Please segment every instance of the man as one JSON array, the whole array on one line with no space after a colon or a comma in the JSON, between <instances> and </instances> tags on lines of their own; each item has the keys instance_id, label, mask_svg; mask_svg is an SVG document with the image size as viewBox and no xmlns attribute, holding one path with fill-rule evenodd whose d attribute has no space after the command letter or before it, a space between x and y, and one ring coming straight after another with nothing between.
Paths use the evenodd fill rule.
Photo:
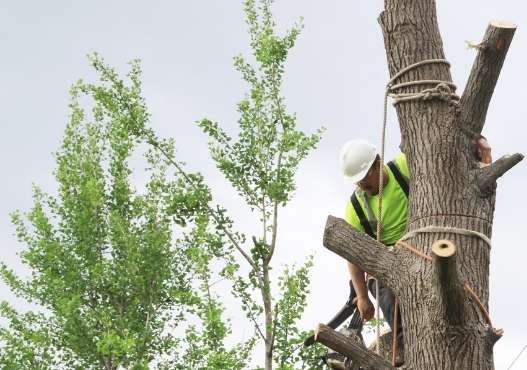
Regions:
<instances>
[{"instance_id":1,"label":"man","mask_svg":"<svg viewBox=\"0 0 527 370\"><path fill-rule=\"evenodd\" d=\"M374 145L362 139L347 141L340 151L340 161L343 174L347 179L356 184L357 188L347 202L345 213L345 220L355 228L370 235L372 238L376 238L379 199L378 195L379 185L379 176L381 168L380 158ZM393 245L403 236L406 228L410 175L405 155L401 153L393 160L383 166L383 182L381 242L386 245ZM374 315L374 307L368 296L368 288L375 297L375 286L373 278L366 280L365 273L360 267L348 262L348 268L352 284L357 296L357 307L363 320L370 320ZM394 306L394 294L379 281L379 305L387 322L393 332ZM475 140L475 155L485 166L491 163L491 149L484 137L480 135ZM403 352L403 337L400 314L398 318L397 338L400 356ZM403 362L401 357L398 361L398 365Z\"/></svg>"}]
</instances>

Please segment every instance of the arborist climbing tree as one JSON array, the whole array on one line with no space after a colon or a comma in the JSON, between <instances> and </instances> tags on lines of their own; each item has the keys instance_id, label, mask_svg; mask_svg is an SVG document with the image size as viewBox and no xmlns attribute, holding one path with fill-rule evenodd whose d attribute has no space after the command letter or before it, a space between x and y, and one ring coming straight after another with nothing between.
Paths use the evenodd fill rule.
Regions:
<instances>
[{"instance_id":1,"label":"arborist climbing tree","mask_svg":"<svg viewBox=\"0 0 527 370\"><path fill-rule=\"evenodd\" d=\"M503 331L494 328L488 313L489 261L497 179L524 158L521 154L507 155L486 166L482 166L473 142L481 133L492 94L516 27L505 22L492 22L478 47L478 54L463 94L458 96L450 74L450 65L445 58L437 23L435 0L385 0L385 9L378 18L384 37L390 77L385 98L393 97L401 132L401 150L405 155L411 176L405 232L390 248L344 221L329 215L324 234L324 245L362 270L375 277L398 298L404 333L404 369L493 369L493 345L503 335ZM390 362L341 336L328 327L321 325L316 336L318 341L356 361L365 369L393 369ZM384 171L379 171L379 199L383 199L382 188ZM383 129L380 163L384 163L384 124ZM378 215L383 215L382 202Z\"/></svg>"},{"instance_id":2,"label":"arborist climbing tree","mask_svg":"<svg viewBox=\"0 0 527 370\"><path fill-rule=\"evenodd\" d=\"M395 160L388 162L387 166L382 166L383 175L384 203L384 214L382 218L377 214L379 201L379 185L381 166L380 156L375 146L361 139L348 141L341 150L340 161L343 174L348 181L357 184L357 188L346 203L345 220L356 229L364 232L376 239L377 223L382 219L381 234L380 241L386 245L392 245L403 235L406 226L408 187L408 179L409 175L406 158L402 153ZM393 332L394 305L395 299L392 292L384 284L374 285L375 282L370 275L366 283L364 271L359 267L348 261L348 266L352 285L357 294L357 306L363 319L369 320L373 317L374 309L367 293L369 289L382 309L384 316ZM398 336L399 354L402 354L402 328L398 319ZM398 358L396 364L402 364L402 359Z\"/></svg>"},{"instance_id":3,"label":"arborist climbing tree","mask_svg":"<svg viewBox=\"0 0 527 370\"><path fill-rule=\"evenodd\" d=\"M356 229L365 233L371 237L377 239L378 222L382 220L380 227L381 233L380 241L387 246L392 246L403 237L406 228L410 177L406 156L402 153L383 166L382 183L383 197L382 217L379 213L380 198L379 194L381 161L377 148L372 144L362 139L347 141L341 149L340 160L342 172L348 182L358 185L347 202L345 212L345 220ZM393 333L397 333L395 355L392 361L394 365L402 365L404 352L402 327L399 313L395 303L395 298L392 291L384 284L375 280L373 276L365 276L364 270L348 261L351 285L356 293L357 299L356 303L362 319L369 320L374 316L374 307L368 296L368 289L376 299ZM476 145L475 152L481 164L486 165L491 163L491 149L487 141L483 136L479 135L474 141ZM394 331L394 322L398 324Z\"/></svg>"}]
</instances>

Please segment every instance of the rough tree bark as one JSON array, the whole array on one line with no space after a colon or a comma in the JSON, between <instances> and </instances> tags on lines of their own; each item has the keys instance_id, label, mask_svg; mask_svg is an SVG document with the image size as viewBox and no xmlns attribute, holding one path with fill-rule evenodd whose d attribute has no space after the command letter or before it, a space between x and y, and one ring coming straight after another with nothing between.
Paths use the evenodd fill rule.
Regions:
<instances>
[{"instance_id":1,"label":"rough tree bark","mask_svg":"<svg viewBox=\"0 0 527 370\"><path fill-rule=\"evenodd\" d=\"M331 250L377 277L394 291L400 303L404 332L406 369L493 369L493 346L502 333L492 327L483 308L488 311L490 246L480 237L451 232L418 233L405 241L427 256L420 256L404 248L389 248L356 231L343 220L329 216L324 235L324 245ZM407 155L411 176L411 182L407 231L411 232L427 226L437 226L472 230L491 238L495 199L496 179L524 158L519 154L503 157L489 166L481 168L474 152L473 139L483 128L488 106L515 29L514 25L493 21L489 26L482 42L477 46L478 52L468 82L459 102L455 103L438 99L404 101L396 105L402 138L401 149ZM404 67L423 60L445 58L437 22L435 0L385 0L385 9L378 18L384 37L389 70L391 77ZM419 67L403 75L398 82L421 80L438 80L451 81L449 66L445 64L432 64ZM432 252L432 245L441 238L451 242L437 246ZM402 92L412 92L422 90L420 86L406 87Z\"/></svg>"},{"instance_id":2,"label":"rough tree bark","mask_svg":"<svg viewBox=\"0 0 527 370\"><path fill-rule=\"evenodd\" d=\"M355 363L360 363L363 370L390 370L394 369L387 360L368 350L362 345L345 335L323 324L319 324L315 330L315 339L324 343L329 347L348 357L352 358Z\"/></svg>"}]
</instances>

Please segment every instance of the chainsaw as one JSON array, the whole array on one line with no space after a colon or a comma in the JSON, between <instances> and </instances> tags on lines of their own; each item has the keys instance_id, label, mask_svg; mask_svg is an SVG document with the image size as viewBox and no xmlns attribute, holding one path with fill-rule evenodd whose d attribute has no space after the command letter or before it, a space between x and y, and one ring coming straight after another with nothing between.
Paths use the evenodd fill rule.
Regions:
<instances>
[{"instance_id":1,"label":"chainsaw","mask_svg":"<svg viewBox=\"0 0 527 370\"><path fill-rule=\"evenodd\" d=\"M342 331L347 335L359 341L364 344L362 336L363 321L356 304L356 293L350 280L350 294L348 299L344 305L326 325L333 329L337 329L341 324L351 316L351 319L348 326ZM335 352L329 352L321 358L325 364L334 369L346 369L357 370L361 368L357 365L353 365L341 355ZM304 346L308 347L315 343L315 336L311 335L304 340Z\"/></svg>"}]
</instances>

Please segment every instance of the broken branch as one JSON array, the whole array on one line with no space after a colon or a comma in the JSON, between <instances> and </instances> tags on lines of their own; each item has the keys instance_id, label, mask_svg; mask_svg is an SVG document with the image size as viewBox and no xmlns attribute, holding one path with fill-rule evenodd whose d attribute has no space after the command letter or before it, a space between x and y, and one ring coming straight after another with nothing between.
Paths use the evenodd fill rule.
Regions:
<instances>
[{"instance_id":1,"label":"broken branch","mask_svg":"<svg viewBox=\"0 0 527 370\"><path fill-rule=\"evenodd\" d=\"M480 134L483 128L489 104L508 50L516 29L516 25L506 22L494 21L489 24L483 39L478 48L478 54L475 60L463 94L460 101L461 110L460 114L461 122L471 131Z\"/></svg>"},{"instance_id":2,"label":"broken branch","mask_svg":"<svg viewBox=\"0 0 527 370\"><path fill-rule=\"evenodd\" d=\"M456 258L457 249L454 243L448 240L437 240L432 246L433 263L435 275L434 278L435 282L434 286L436 290L447 322L452 325L458 325L464 322L465 300L464 290L458 278Z\"/></svg>"},{"instance_id":3,"label":"broken branch","mask_svg":"<svg viewBox=\"0 0 527 370\"><path fill-rule=\"evenodd\" d=\"M504 174L524 158L523 154L517 153L512 155L506 155L500 158L490 165L481 169L477 179L477 183L478 187L483 194L488 193L490 188L492 190L495 184L496 180Z\"/></svg>"},{"instance_id":4,"label":"broken branch","mask_svg":"<svg viewBox=\"0 0 527 370\"><path fill-rule=\"evenodd\" d=\"M354 228L344 220L330 215L327 220L323 240L323 245L328 249L360 267L365 271L389 285L395 276L393 267L397 260L396 256L388 250L388 247Z\"/></svg>"},{"instance_id":5,"label":"broken branch","mask_svg":"<svg viewBox=\"0 0 527 370\"><path fill-rule=\"evenodd\" d=\"M329 348L330 348L347 357L352 359L354 363L360 364L362 369L383 370L391 370L395 369L390 363L373 352L370 351L360 344L343 334L336 331L328 326L322 324L318 324L315 330L315 340Z\"/></svg>"}]
</instances>

